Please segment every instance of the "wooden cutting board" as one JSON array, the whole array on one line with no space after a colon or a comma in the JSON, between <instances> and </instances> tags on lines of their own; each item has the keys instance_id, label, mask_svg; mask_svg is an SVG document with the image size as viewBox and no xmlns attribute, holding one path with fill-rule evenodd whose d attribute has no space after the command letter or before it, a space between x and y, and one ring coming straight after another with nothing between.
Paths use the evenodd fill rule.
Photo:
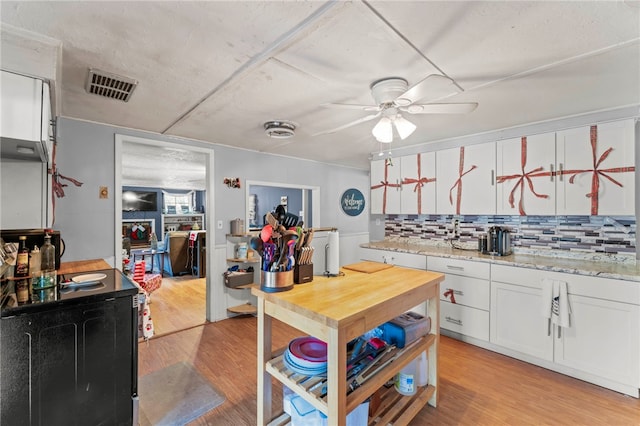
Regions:
<instances>
[{"instance_id":1,"label":"wooden cutting board","mask_svg":"<svg viewBox=\"0 0 640 426\"><path fill-rule=\"evenodd\" d=\"M362 262L356 263L344 266L342 267L345 269L366 273L373 273L387 269L393 267L393 265L384 263L368 261L364 261Z\"/></svg>"}]
</instances>

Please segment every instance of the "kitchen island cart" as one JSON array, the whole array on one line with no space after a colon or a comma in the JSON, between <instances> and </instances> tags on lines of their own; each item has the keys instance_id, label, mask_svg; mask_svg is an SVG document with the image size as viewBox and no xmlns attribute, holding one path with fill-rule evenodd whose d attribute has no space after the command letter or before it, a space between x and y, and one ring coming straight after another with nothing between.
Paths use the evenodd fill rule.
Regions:
<instances>
[{"instance_id":1,"label":"kitchen island cart","mask_svg":"<svg viewBox=\"0 0 640 426\"><path fill-rule=\"evenodd\" d=\"M375 393L406 365L426 350L429 361L429 386L421 387L415 395L394 399L393 406L381 404L382 414L390 419L385 424L406 424L427 402L435 408L438 399L439 287L444 278L444 274L398 267L391 268L370 274L343 269L343 275L336 277L316 277L314 282L295 286L292 290L278 293L266 293L257 288L251 290L257 296L258 320L258 332L257 425L288 424L287 414L272 415L272 377L274 377L327 416L329 425L346 425L346 415ZM347 357L347 343L353 339L407 311L422 303L427 303L427 312L432 321L431 332L406 348L393 362L348 394L346 373ZM272 322L274 318L327 343L327 364L326 393L317 390L321 377L306 377L296 374L284 365L282 356L286 348L272 349Z\"/></svg>"}]
</instances>

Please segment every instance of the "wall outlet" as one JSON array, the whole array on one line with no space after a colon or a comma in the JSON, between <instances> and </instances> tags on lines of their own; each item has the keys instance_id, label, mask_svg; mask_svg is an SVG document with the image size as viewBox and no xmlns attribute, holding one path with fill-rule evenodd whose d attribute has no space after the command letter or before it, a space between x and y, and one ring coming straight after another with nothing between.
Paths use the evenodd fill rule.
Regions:
<instances>
[{"instance_id":1,"label":"wall outlet","mask_svg":"<svg viewBox=\"0 0 640 426\"><path fill-rule=\"evenodd\" d=\"M459 219L457 218L453 218L452 221L452 236L454 239L458 239L460 235L459 226Z\"/></svg>"}]
</instances>

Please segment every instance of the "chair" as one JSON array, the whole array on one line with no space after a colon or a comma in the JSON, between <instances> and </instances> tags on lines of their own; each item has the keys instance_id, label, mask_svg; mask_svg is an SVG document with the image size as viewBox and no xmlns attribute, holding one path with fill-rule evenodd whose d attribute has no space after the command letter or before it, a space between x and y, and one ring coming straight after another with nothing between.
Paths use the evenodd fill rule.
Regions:
<instances>
[{"instance_id":1,"label":"chair","mask_svg":"<svg viewBox=\"0 0 640 426\"><path fill-rule=\"evenodd\" d=\"M192 273L188 265L189 255L188 251L189 245L189 231L177 231L175 232L166 232L164 240L165 252L164 271L171 276L176 276L187 273Z\"/></svg>"}]
</instances>

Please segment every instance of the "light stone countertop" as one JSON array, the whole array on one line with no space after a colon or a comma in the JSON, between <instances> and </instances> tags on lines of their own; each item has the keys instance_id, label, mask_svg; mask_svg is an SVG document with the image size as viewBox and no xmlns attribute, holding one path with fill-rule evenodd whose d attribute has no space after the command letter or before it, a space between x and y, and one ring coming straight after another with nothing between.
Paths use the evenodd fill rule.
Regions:
<instances>
[{"instance_id":1,"label":"light stone countertop","mask_svg":"<svg viewBox=\"0 0 640 426\"><path fill-rule=\"evenodd\" d=\"M473 249L464 250L445 246L434 246L403 241L396 239L361 244L361 247L366 248L417 254L431 256L476 261L509 266L513 266L584 275L606 278L640 282L640 262L633 260L625 259L619 262L610 260L613 259L605 254L592 253L589 259L583 254L575 258L571 258L543 255L516 253L506 256L495 256L483 254Z\"/></svg>"}]
</instances>

